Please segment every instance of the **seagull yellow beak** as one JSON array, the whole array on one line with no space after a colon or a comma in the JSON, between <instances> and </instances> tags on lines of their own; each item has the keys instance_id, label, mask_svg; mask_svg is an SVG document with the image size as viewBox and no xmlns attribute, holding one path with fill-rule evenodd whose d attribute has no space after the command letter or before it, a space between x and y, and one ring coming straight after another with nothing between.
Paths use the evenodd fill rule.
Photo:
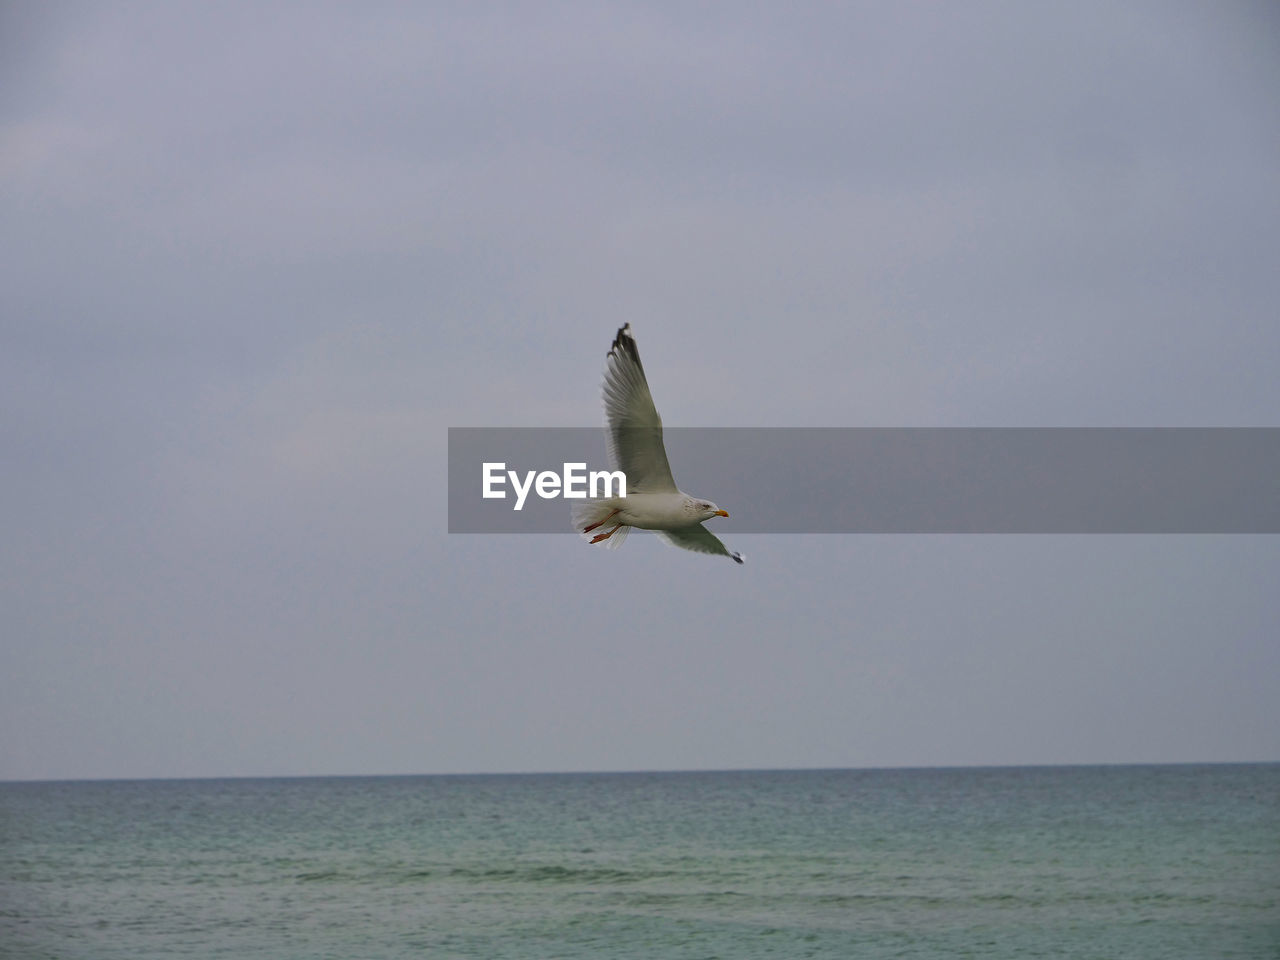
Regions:
<instances>
[{"instance_id":1,"label":"seagull yellow beak","mask_svg":"<svg viewBox=\"0 0 1280 960\"><path fill-rule=\"evenodd\" d=\"M716 511L714 515L725 517L729 517L729 513L722 509Z\"/></svg>"}]
</instances>

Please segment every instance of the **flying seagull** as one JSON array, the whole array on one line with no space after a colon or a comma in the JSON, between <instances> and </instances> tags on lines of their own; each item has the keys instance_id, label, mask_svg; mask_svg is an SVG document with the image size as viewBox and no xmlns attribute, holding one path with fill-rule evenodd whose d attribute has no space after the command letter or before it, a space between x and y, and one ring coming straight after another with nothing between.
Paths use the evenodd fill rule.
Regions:
<instances>
[{"instance_id":1,"label":"flying seagull","mask_svg":"<svg viewBox=\"0 0 1280 960\"><path fill-rule=\"evenodd\" d=\"M726 556L739 564L744 563L740 553L729 550L701 521L730 515L714 503L680 492L674 481L663 443L661 419L655 407L629 323L619 330L608 354L603 387L609 456L613 466L626 476L626 496L589 500L574 506L572 513L573 525L589 542L620 546L632 526L653 531L672 545L697 552Z\"/></svg>"}]
</instances>

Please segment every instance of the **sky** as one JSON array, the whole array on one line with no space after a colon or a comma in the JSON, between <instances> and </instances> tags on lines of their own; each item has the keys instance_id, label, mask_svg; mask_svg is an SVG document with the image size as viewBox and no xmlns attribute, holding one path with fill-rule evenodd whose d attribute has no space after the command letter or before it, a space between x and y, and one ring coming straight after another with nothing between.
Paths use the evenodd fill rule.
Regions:
<instances>
[{"instance_id":1,"label":"sky","mask_svg":"<svg viewBox=\"0 0 1280 960\"><path fill-rule=\"evenodd\" d=\"M0 779L100 778L1280 760L1280 540L1273 536L736 535L731 517L716 530L747 564L676 551L640 532L610 552L565 535L448 535L445 510L449 426L596 426L604 354L618 327L631 322L665 423L701 427L1279 426L1280 396L1280 16L1270 3L549 4L4 4L0 20Z\"/></svg>"}]
</instances>

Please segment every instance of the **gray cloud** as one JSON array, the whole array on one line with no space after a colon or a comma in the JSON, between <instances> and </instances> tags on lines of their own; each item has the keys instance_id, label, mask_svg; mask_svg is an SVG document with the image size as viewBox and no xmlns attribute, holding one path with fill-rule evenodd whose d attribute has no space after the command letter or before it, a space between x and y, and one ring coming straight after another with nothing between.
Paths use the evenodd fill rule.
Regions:
<instances>
[{"instance_id":1,"label":"gray cloud","mask_svg":"<svg viewBox=\"0 0 1280 960\"><path fill-rule=\"evenodd\" d=\"M567 537L456 538L445 535L445 431L448 426L597 424L600 365L614 328L632 321L666 423L693 426L1275 426L1280 202L1277 24L1269 5L853 6L839 10L567 3L549 6L252 5L10 6L0 16L0 438L4 439L0 777L1275 758L1280 724L1258 678L1275 675L1276 547L1270 538L745 538L750 565L729 571L638 538L604 558Z\"/></svg>"}]
</instances>

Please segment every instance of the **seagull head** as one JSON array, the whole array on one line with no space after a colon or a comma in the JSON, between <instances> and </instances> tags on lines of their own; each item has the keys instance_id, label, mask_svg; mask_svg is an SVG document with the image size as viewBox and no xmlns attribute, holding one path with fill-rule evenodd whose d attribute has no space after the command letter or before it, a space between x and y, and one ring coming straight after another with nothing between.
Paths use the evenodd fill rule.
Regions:
<instances>
[{"instance_id":1,"label":"seagull head","mask_svg":"<svg viewBox=\"0 0 1280 960\"><path fill-rule=\"evenodd\" d=\"M728 517L729 513L710 501L691 499L689 505L697 516L697 522L704 521L716 516L724 517Z\"/></svg>"}]
</instances>

